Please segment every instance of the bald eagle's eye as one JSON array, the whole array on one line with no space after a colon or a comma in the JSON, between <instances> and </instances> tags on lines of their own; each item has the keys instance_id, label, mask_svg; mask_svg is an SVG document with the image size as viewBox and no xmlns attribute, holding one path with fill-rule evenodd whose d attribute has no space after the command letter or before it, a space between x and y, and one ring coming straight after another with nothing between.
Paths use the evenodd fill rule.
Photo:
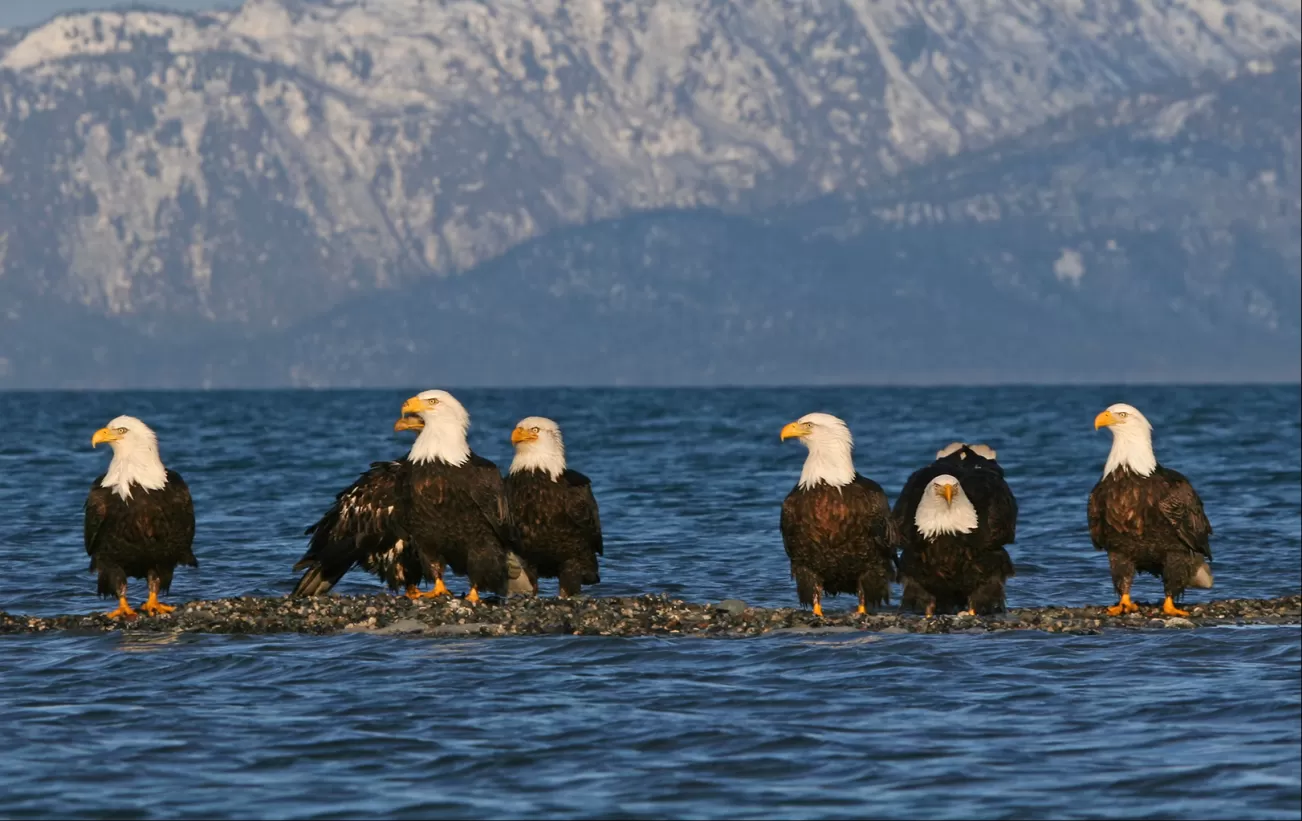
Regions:
<instances>
[{"instance_id":1,"label":"bald eagle's eye","mask_svg":"<svg viewBox=\"0 0 1302 821\"><path fill-rule=\"evenodd\" d=\"M1118 411L1116 415L1121 418L1124 418L1128 416L1128 413L1123 411Z\"/></svg>"},{"instance_id":2,"label":"bald eagle's eye","mask_svg":"<svg viewBox=\"0 0 1302 821\"><path fill-rule=\"evenodd\" d=\"M124 427L119 427L115 429L115 432L121 435L125 435L128 431L128 429Z\"/></svg>"},{"instance_id":3,"label":"bald eagle's eye","mask_svg":"<svg viewBox=\"0 0 1302 821\"><path fill-rule=\"evenodd\" d=\"M427 400L429 405L432 406L436 406L439 402L440 401L436 398L432 398L428 400Z\"/></svg>"},{"instance_id":4,"label":"bald eagle's eye","mask_svg":"<svg viewBox=\"0 0 1302 821\"><path fill-rule=\"evenodd\" d=\"M537 434L540 432L540 428L535 426L531 428L531 432L535 434Z\"/></svg>"}]
</instances>

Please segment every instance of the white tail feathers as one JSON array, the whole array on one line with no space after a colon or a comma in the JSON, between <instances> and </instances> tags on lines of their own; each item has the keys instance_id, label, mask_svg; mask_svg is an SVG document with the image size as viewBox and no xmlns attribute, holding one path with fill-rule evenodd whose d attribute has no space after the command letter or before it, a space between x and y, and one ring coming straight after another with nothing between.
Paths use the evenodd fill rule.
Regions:
<instances>
[{"instance_id":1,"label":"white tail feathers","mask_svg":"<svg viewBox=\"0 0 1302 821\"><path fill-rule=\"evenodd\" d=\"M1199 566L1190 585L1195 588L1204 589L1212 589L1214 580L1212 572L1209 566L1205 562Z\"/></svg>"},{"instance_id":2,"label":"white tail feathers","mask_svg":"<svg viewBox=\"0 0 1302 821\"><path fill-rule=\"evenodd\" d=\"M520 595L529 596L535 595L534 587L521 559L514 551L507 551L507 597Z\"/></svg>"}]
</instances>

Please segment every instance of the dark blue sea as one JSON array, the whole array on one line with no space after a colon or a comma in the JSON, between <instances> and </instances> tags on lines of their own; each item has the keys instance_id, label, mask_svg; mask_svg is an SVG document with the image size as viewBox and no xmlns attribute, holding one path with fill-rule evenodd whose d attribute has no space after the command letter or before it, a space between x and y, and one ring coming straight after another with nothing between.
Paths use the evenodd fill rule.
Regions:
<instances>
[{"instance_id":1,"label":"dark blue sea","mask_svg":"<svg viewBox=\"0 0 1302 821\"><path fill-rule=\"evenodd\" d=\"M1302 808L1302 634L1296 626L1067 634L1011 632L983 635L785 635L746 639L542 637L473 640L387 637L58 635L0 637L0 817L263 818L434 817L1298 818ZM512 424L525 415L552 416L565 430L571 466L592 477L607 537L599 596L662 592L698 602L736 597L761 606L796 604L778 529L779 506L799 473L805 450L777 437L782 424L815 409L846 417L856 437L856 465L895 496L908 474L953 439L994 445L1022 506L1009 606L1113 603L1106 560L1089 545L1085 501L1108 452L1110 436L1091 427L1095 413L1115 401L1134 403L1155 423L1158 458L1194 481L1214 526L1215 590L1190 592L1186 601L1291 594L1302 588L1302 440L1298 386L1277 387L454 391L472 413L471 445L505 469ZM102 610L82 545L80 506L110 454L90 449L91 433L119 413L139 416L159 431L165 462L188 479L197 506L199 570L178 569L171 600L287 593L307 526L370 461L404 454L412 437L390 431L403 401L410 392L0 393L0 610L41 615ZM380 592L373 579L347 576L341 592ZM1136 598L1160 602L1160 583L1143 576Z\"/></svg>"}]
</instances>

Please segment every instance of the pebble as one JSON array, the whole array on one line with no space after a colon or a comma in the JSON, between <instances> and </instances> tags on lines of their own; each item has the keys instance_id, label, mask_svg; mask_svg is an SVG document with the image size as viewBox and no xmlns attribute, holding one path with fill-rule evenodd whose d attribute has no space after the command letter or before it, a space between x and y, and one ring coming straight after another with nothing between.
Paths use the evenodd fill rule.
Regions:
<instances>
[{"instance_id":1,"label":"pebble","mask_svg":"<svg viewBox=\"0 0 1302 821\"><path fill-rule=\"evenodd\" d=\"M429 629L428 625L416 619L408 618L401 618L383 627L376 628L373 623L368 630L380 635L387 635L411 633L422 633Z\"/></svg>"},{"instance_id":2,"label":"pebble","mask_svg":"<svg viewBox=\"0 0 1302 821\"><path fill-rule=\"evenodd\" d=\"M743 614L746 608L746 603L738 599L726 599L716 604L716 609L734 616L739 616Z\"/></svg>"},{"instance_id":3,"label":"pebble","mask_svg":"<svg viewBox=\"0 0 1302 821\"><path fill-rule=\"evenodd\" d=\"M371 633L377 635L414 634L452 637L563 634L619 636L680 635L735 637L775 633L823 633L861 631L871 633L974 633L1031 630L1078 635L1114 630L1189 628L1242 624L1302 624L1302 594L1269 599L1230 599L1209 602L1190 609L1189 618L1164 618L1159 603L1144 605L1142 616L1109 617L1104 606L1077 608L1050 607L1017 609L989 617L922 616L885 610L860 616L852 609L827 611L822 619L803 609L753 607L738 599L726 599L715 604L695 604L657 594L638 597L564 599L521 597L469 605L450 597L412 602L403 597L384 594L364 596L327 596L309 599L247 597L186 603L167 615L112 621L100 613L43 618L0 612L0 634L70 631L242 634L300 633L309 634Z\"/></svg>"}]
</instances>

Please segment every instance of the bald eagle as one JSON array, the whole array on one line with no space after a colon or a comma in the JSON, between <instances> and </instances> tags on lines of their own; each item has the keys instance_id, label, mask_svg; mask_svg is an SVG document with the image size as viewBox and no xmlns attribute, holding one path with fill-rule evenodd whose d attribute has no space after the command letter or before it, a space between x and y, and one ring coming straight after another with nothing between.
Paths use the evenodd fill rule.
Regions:
<instances>
[{"instance_id":1,"label":"bald eagle","mask_svg":"<svg viewBox=\"0 0 1302 821\"><path fill-rule=\"evenodd\" d=\"M1114 587L1121 600L1107 611L1113 615L1139 611L1129 595L1136 570L1162 578L1165 596L1163 611L1168 615L1184 616L1189 614L1175 606L1187 587L1212 588L1210 536L1213 532L1197 493L1185 476L1158 464L1152 447L1152 424L1135 408L1126 404L1114 404L1096 416L1095 429L1106 427L1113 433L1113 442L1102 477L1090 494L1088 506L1089 533L1096 549L1107 551Z\"/></svg>"},{"instance_id":2,"label":"bald eagle","mask_svg":"<svg viewBox=\"0 0 1302 821\"><path fill-rule=\"evenodd\" d=\"M923 611L930 615L964 610L971 615L1001 612L1005 606L1005 581L1014 575L1014 567L1004 545L1014 542L1018 508L1016 499L1004 479L994 451L987 446L954 443L938 452L935 462L912 473L897 501L893 512L904 541L900 562L903 607Z\"/></svg>"},{"instance_id":3,"label":"bald eagle","mask_svg":"<svg viewBox=\"0 0 1302 821\"><path fill-rule=\"evenodd\" d=\"M511 517L519 534L519 548L536 594L538 577L558 578L560 596L565 597L579 594L582 585L599 584L598 556L604 551L598 508L588 477L567 467L562 433L554 421L540 417L527 417L518 423L510 437L516 452L505 482Z\"/></svg>"},{"instance_id":4,"label":"bald eagle","mask_svg":"<svg viewBox=\"0 0 1302 821\"><path fill-rule=\"evenodd\" d=\"M479 589L504 595L533 593L516 548L518 538L507 503L503 480L496 464L473 453L466 438L471 418L461 403L446 391L431 389L406 400L401 413L416 417L409 424L420 431L410 457L413 463L410 496L413 512L410 533L429 567L450 567L457 574L468 576L471 586L467 600L479 601Z\"/></svg>"},{"instance_id":5,"label":"bald eagle","mask_svg":"<svg viewBox=\"0 0 1302 821\"><path fill-rule=\"evenodd\" d=\"M105 598L118 597L118 607L106 615L112 618L137 616L127 601L128 578L146 578L150 595L139 609L149 615L172 612L175 608L159 602L158 597L168 593L176 565L199 566L192 550L195 528L194 508L188 487L179 474L163 467L155 433L143 422L131 416L119 416L91 436L92 447L108 442L114 453L107 472L96 479L86 499L84 515L84 540L92 571L98 573L98 593Z\"/></svg>"},{"instance_id":6,"label":"bald eagle","mask_svg":"<svg viewBox=\"0 0 1302 821\"><path fill-rule=\"evenodd\" d=\"M858 613L865 613L867 604L878 606L889 603L889 585L895 578L898 534L885 493L878 484L857 474L852 461L853 439L845 423L836 416L815 412L785 426L780 433L781 440L797 438L809 449L799 481L784 501L779 525L801 605L812 606L815 615L822 615L821 601L823 594L856 593L859 600Z\"/></svg>"},{"instance_id":7,"label":"bald eagle","mask_svg":"<svg viewBox=\"0 0 1302 821\"><path fill-rule=\"evenodd\" d=\"M406 458L398 462L377 464L337 498L335 505L312 529L313 542L295 568L307 570L292 595L316 595L326 592L356 562L380 576L393 589L405 584L407 597L416 598L449 594L441 578L446 567L471 579L468 601L479 602L479 589L504 594L532 591L518 555L510 550L515 540L499 472L494 464L472 453L466 439L470 417L461 404L447 391L431 390L406 400L394 429L421 431ZM426 579L435 582L434 590L422 594L417 586Z\"/></svg>"}]
</instances>

